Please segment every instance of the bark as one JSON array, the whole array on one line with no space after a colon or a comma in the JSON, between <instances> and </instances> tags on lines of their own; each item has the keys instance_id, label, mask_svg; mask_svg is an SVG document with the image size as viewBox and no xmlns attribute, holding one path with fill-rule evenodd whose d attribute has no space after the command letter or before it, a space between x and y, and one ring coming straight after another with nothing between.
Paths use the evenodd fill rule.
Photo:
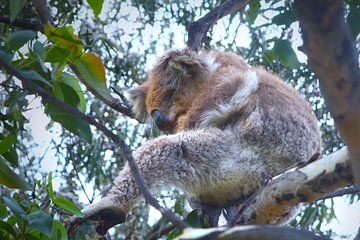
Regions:
<instances>
[{"instance_id":1,"label":"bark","mask_svg":"<svg viewBox=\"0 0 360 240\"><path fill-rule=\"evenodd\" d=\"M349 162L350 160L347 148L344 148L336 152L326 156L303 167L286 172L275 178L261 189L258 193L253 196L250 202L241 213L237 223L270 223L279 220L285 216L292 210L301 203L310 203L322 198L328 194L342 188L349 186L353 184L353 176L351 171Z\"/></svg>"},{"instance_id":2,"label":"bark","mask_svg":"<svg viewBox=\"0 0 360 240\"><path fill-rule=\"evenodd\" d=\"M298 205L305 202L309 203L323 198L336 190L353 184L353 178L350 166L350 158L346 147L338 151L302 167L290 170L276 177L268 183L253 196L240 213L237 223L248 224L265 224L281 218ZM298 230L293 228L270 225L250 225L246 226L236 226L229 228L223 227L207 229L201 229L187 228L178 239L248 239L312 239L326 239L315 235L311 232Z\"/></svg>"},{"instance_id":3,"label":"bark","mask_svg":"<svg viewBox=\"0 0 360 240\"><path fill-rule=\"evenodd\" d=\"M326 104L335 121L337 128L348 147L351 158L351 167L357 184L360 185L360 150L359 146L360 132L360 72L354 44L344 19L344 2L340 0L296 0L294 5L296 10L302 31L304 43L304 50L308 57L308 61L309 65L319 79L321 89L325 99Z\"/></svg>"},{"instance_id":4,"label":"bark","mask_svg":"<svg viewBox=\"0 0 360 240\"><path fill-rule=\"evenodd\" d=\"M189 240L193 239L202 240L276 240L281 239L304 240L315 240L328 239L323 237L317 236L309 231L301 230L289 227L281 227L269 225L250 225L248 226L238 226L230 228L222 227L218 228L202 229L197 229L191 228L185 229L182 235L177 238L179 240Z\"/></svg>"}]
</instances>

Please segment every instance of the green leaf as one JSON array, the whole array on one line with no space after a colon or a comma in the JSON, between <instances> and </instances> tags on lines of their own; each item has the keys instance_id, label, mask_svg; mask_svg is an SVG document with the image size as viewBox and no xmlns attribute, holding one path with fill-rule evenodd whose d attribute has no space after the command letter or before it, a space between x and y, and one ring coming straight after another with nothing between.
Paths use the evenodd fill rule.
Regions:
<instances>
[{"instance_id":1,"label":"green leaf","mask_svg":"<svg viewBox=\"0 0 360 240\"><path fill-rule=\"evenodd\" d=\"M54 63L66 61L68 56L69 56L70 52L63 48L59 47L55 45L46 50L46 54L45 61L48 62Z\"/></svg>"},{"instance_id":2,"label":"green leaf","mask_svg":"<svg viewBox=\"0 0 360 240\"><path fill-rule=\"evenodd\" d=\"M47 103L46 107L46 111L54 121L58 122L66 129L80 137L84 138L87 142L92 143L92 136L90 127L88 123L84 121L51 103ZM74 107L78 107L80 100L78 93L69 85L59 81L54 83L54 87L53 92L56 97L70 105Z\"/></svg>"},{"instance_id":3,"label":"green leaf","mask_svg":"<svg viewBox=\"0 0 360 240\"><path fill-rule=\"evenodd\" d=\"M50 172L48 176L48 191L50 199L53 199L54 198L54 194L52 182L52 172Z\"/></svg>"},{"instance_id":4,"label":"green leaf","mask_svg":"<svg viewBox=\"0 0 360 240\"><path fill-rule=\"evenodd\" d=\"M0 206L0 219L5 219L3 218L7 217L8 214L6 206L4 203L1 203Z\"/></svg>"},{"instance_id":5,"label":"green leaf","mask_svg":"<svg viewBox=\"0 0 360 240\"><path fill-rule=\"evenodd\" d=\"M63 101L70 105L74 107L77 107L80 102L80 100L77 94L74 89L70 86L62 82L61 82L58 81L54 83L54 87L53 91L54 95Z\"/></svg>"},{"instance_id":6,"label":"green leaf","mask_svg":"<svg viewBox=\"0 0 360 240\"><path fill-rule=\"evenodd\" d=\"M79 231L76 231L74 235L69 238L71 240L86 240L88 239L82 231L78 230Z\"/></svg>"},{"instance_id":7,"label":"green leaf","mask_svg":"<svg viewBox=\"0 0 360 240\"><path fill-rule=\"evenodd\" d=\"M350 8L350 11L347 17L347 22L349 26L351 32L354 39L356 39L357 36L360 32L360 23L359 25L360 17L360 10L358 6L353 6L353 4Z\"/></svg>"},{"instance_id":8,"label":"green leaf","mask_svg":"<svg viewBox=\"0 0 360 240\"><path fill-rule=\"evenodd\" d=\"M57 106L50 103L47 103L46 108L46 112L48 113L52 120L58 122L65 128L76 135L84 139L89 143L93 142L92 141L92 136L90 127L88 123L70 114L61 108L57 107Z\"/></svg>"},{"instance_id":9,"label":"green leaf","mask_svg":"<svg viewBox=\"0 0 360 240\"><path fill-rule=\"evenodd\" d=\"M10 17L11 21L15 19L18 14L23 7L26 2L26 0L11 0L9 1L10 7Z\"/></svg>"},{"instance_id":10,"label":"green leaf","mask_svg":"<svg viewBox=\"0 0 360 240\"><path fill-rule=\"evenodd\" d=\"M88 4L89 4L93 11L95 16L98 17L98 16L101 12L103 4L103 0L87 0Z\"/></svg>"},{"instance_id":11,"label":"green leaf","mask_svg":"<svg viewBox=\"0 0 360 240\"><path fill-rule=\"evenodd\" d=\"M79 101L80 109L83 111L81 112L85 112L86 110L86 102L83 91L80 86L78 79L70 74L63 72L61 76L60 77L59 81L63 82L71 87L75 91L79 98L80 102Z\"/></svg>"},{"instance_id":12,"label":"green leaf","mask_svg":"<svg viewBox=\"0 0 360 240\"><path fill-rule=\"evenodd\" d=\"M12 171L3 160L1 156L0 159L0 184L2 184L10 188L22 189L27 190L31 190L31 188L27 182L21 177Z\"/></svg>"},{"instance_id":13,"label":"green leaf","mask_svg":"<svg viewBox=\"0 0 360 240\"><path fill-rule=\"evenodd\" d=\"M297 68L299 65L299 63L296 55L293 49L292 48L291 43L287 40L277 39L279 40L276 40L274 45L273 52L276 53L277 57L284 66L290 68Z\"/></svg>"},{"instance_id":14,"label":"green leaf","mask_svg":"<svg viewBox=\"0 0 360 240\"><path fill-rule=\"evenodd\" d=\"M37 54L42 58L43 58L45 53L45 49L42 43L38 41L35 41L35 42L33 46L33 51Z\"/></svg>"},{"instance_id":15,"label":"green leaf","mask_svg":"<svg viewBox=\"0 0 360 240\"><path fill-rule=\"evenodd\" d=\"M171 231L167 237L167 240L172 240L179 236L181 233L182 232L178 229L176 227L175 229Z\"/></svg>"},{"instance_id":16,"label":"green leaf","mask_svg":"<svg viewBox=\"0 0 360 240\"><path fill-rule=\"evenodd\" d=\"M63 197L60 196L53 199L53 203L59 207L67 212L77 216L81 218L85 216L84 215L81 211L80 208L73 203L69 200Z\"/></svg>"},{"instance_id":17,"label":"green leaf","mask_svg":"<svg viewBox=\"0 0 360 240\"><path fill-rule=\"evenodd\" d=\"M38 211L40 212L35 212L28 215L27 216L27 220L29 221L31 228L36 230L44 234L49 237L51 237L52 229L52 224L53 220L51 216L48 214L44 212L42 212Z\"/></svg>"},{"instance_id":18,"label":"green leaf","mask_svg":"<svg viewBox=\"0 0 360 240\"><path fill-rule=\"evenodd\" d=\"M71 60L78 58L82 53L83 49L83 43L79 40L78 36L74 34L74 31L72 27L65 27L55 28L57 27L50 25L48 25L44 27L44 32L50 41L54 43L59 47L70 53L71 54L67 57Z\"/></svg>"},{"instance_id":19,"label":"green leaf","mask_svg":"<svg viewBox=\"0 0 360 240\"><path fill-rule=\"evenodd\" d=\"M74 61L74 65L76 69L80 75L80 79L88 88L93 89L102 97L110 101L113 99L111 95L109 90L106 85L105 68L99 57L92 53L83 53L81 58Z\"/></svg>"},{"instance_id":20,"label":"green leaf","mask_svg":"<svg viewBox=\"0 0 360 240\"><path fill-rule=\"evenodd\" d=\"M245 19L249 24L253 24L257 17L260 9L260 1L258 0L252 0L249 5L249 9L246 13Z\"/></svg>"},{"instance_id":21,"label":"green leaf","mask_svg":"<svg viewBox=\"0 0 360 240\"><path fill-rule=\"evenodd\" d=\"M272 18L272 22L277 25L279 26L281 25L285 25L285 27L289 27L292 23L296 21L296 19L295 14L293 8L282 13L280 13Z\"/></svg>"},{"instance_id":22,"label":"green leaf","mask_svg":"<svg viewBox=\"0 0 360 240\"><path fill-rule=\"evenodd\" d=\"M34 31L28 30L24 30L22 31L18 31L11 34L9 40L9 49L12 50L17 50L30 40L34 39L36 37L36 33Z\"/></svg>"},{"instance_id":23,"label":"green leaf","mask_svg":"<svg viewBox=\"0 0 360 240\"><path fill-rule=\"evenodd\" d=\"M32 70L20 70L21 75L25 78L29 80L37 81L45 84L50 87L52 87L51 83L39 74L36 72Z\"/></svg>"},{"instance_id":24,"label":"green leaf","mask_svg":"<svg viewBox=\"0 0 360 240\"><path fill-rule=\"evenodd\" d=\"M62 240L68 240L67 233L63 224L56 220L54 220L52 226L52 228L51 239Z\"/></svg>"},{"instance_id":25,"label":"green leaf","mask_svg":"<svg viewBox=\"0 0 360 240\"><path fill-rule=\"evenodd\" d=\"M13 166L16 167L18 166L18 155L15 149L16 148L11 148L9 151L1 155Z\"/></svg>"},{"instance_id":26,"label":"green leaf","mask_svg":"<svg viewBox=\"0 0 360 240\"><path fill-rule=\"evenodd\" d=\"M7 232L16 238L16 232L12 225L6 222L2 221L0 221L0 230L3 231Z\"/></svg>"},{"instance_id":27,"label":"green leaf","mask_svg":"<svg viewBox=\"0 0 360 240\"><path fill-rule=\"evenodd\" d=\"M3 199L8 207L10 208L13 213L21 215L19 214L25 214L25 212L21 205L19 204L20 203L13 198L11 197L3 197Z\"/></svg>"},{"instance_id":28,"label":"green leaf","mask_svg":"<svg viewBox=\"0 0 360 240\"><path fill-rule=\"evenodd\" d=\"M13 134L11 133L6 136L6 137L1 140L0 141L0 154L4 154L5 152L9 151L9 150L16 141L16 136Z\"/></svg>"},{"instance_id":29,"label":"green leaf","mask_svg":"<svg viewBox=\"0 0 360 240\"><path fill-rule=\"evenodd\" d=\"M13 54L12 53L0 50L0 59L8 63L10 62L13 57Z\"/></svg>"},{"instance_id":30,"label":"green leaf","mask_svg":"<svg viewBox=\"0 0 360 240\"><path fill-rule=\"evenodd\" d=\"M199 210L194 210L188 214L186 218L186 222L191 226L197 228L199 228L210 227L209 223L206 220L202 215Z\"/></svg>"}]
</instances>

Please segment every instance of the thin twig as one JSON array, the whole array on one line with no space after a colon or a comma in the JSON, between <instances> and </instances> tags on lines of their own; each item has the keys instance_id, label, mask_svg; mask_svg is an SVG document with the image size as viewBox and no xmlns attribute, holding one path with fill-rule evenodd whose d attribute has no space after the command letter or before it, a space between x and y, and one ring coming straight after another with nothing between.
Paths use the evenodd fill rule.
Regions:
<instances>
[{"instance_id":1,"label":"thin twig","mask_svg":"<svg viewBox=\"0 0 360 240\"><path fill-rule=\"evenodd\" d=\"M170 233L176 226L172 224L169 225L164 227L160 227L155 230L157 231L151 231L145 238L145 240L154 240L158 239L166 234Z\"/></svg>"},{"instance_id":2,"label":"thin twig","mask_svg":"<svg viewBox=\"0 0 360 240\"><path fill-rule=\"evenodd\" d=\"M360 193L360 188L357 186L353 186L345 188L344 188L328 194L319 199L320 200L322 200L330 198L338 197L346 195Z\"/></svg>"},{"instance_id":3,"label":"thin twig","mask_svg":"<svg viewBox=\"0 0 360 240\"><path fill-rule=\"evenodd\" d=\"M92 117L89 116L83 113L76 108L63 102L52 95L40 87L34 84L26 78L16 69L10 64L0 59L0 67L3 67L8 73L13 75L17 77L23 84L27 88L33 92L38 94L45 100L61 108L69 113L90 124L94 126L105 135L108 137L117 145L123 150L125 157L129 164L130 168L135 180L138 185L141 192L148 203L160 211L164 217L174 224L181 230L188 226L179 218L169 210L161 206L157 201L151 194L147 188L144 180L141 176L137 166L132 156L132 152L125 142L111 131Z\"/></svg>"}]
</instances>

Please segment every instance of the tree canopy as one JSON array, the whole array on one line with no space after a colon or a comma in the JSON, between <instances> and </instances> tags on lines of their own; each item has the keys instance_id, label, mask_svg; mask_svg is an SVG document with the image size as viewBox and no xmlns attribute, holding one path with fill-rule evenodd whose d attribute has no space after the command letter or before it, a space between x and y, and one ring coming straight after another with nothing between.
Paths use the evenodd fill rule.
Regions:
<instances>
[{"instance_id":1,"label":"tree canopy","mask_svg":"<svg viewBox=\"0 0 360 240\"><path fill-rule=\"evenodd\" d=\"M124 95L125 90L137 85L146 79L147 72L154 62L166 49L189 46L195 49L216 49L233 51L243 56L250 64L262 66L278 75L297 89L311 104L321 127L324 155L337 151L345 145L339 135L336 125L342 119L333 118L329 112L335 105L326 105L317 79L327 75L320 70L309 68L307 62L322 61L309 45L310 39L303 42L299 24L301 5L295 12L292 0L263 0L239 1L209 0L164 1L158 0L140 1L90 0L84 1L60 0L2 0L0 6L0 192L0 239L83 239L96 233L88 222L81 225L70 237L67 233L71 216L82 217L81 207L94 201L111 183L125 163L131 156L131 152L148 139L159 136L161 132L151 125L141 123L136 120ZM182 232L165 216L159 216L143 202L133 209L126 222L108 234L108 239L167 239L174 239ZM338 237L330 230L324 230L324 226L336 217L332 199L338 195L330 195L325 199L317 200L304 206L298 216L288 224L293 227L311 231L321 236ZM157 198L160 204L179 216L192 227L205 228L210 226L199 212L189 208L183 195L176 191L169 190ZM354 50L341 49L344 53L351 52L358 60L360 24L360 1L356 0L337 1L344 6L344 18L349 29ZM356 186L345 189L342 195L348 194L348 204L359 204L359 190ZM350 147L350 155L355 156L351 145L359 142L352 142L341 126L343 136ZM304 25L305 30L310 33L315 27ZM326 95L327 102L331 95Z\"/></svg>"}]
</instances>

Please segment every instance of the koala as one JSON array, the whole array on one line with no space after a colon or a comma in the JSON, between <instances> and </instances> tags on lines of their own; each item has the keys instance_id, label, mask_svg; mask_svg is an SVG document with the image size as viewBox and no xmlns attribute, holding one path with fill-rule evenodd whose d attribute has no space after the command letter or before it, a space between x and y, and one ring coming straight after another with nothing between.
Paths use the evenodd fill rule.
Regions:
<instances>
[{"instance_id":1,"label":"koala","mask_svg":"<svg viewBox=\"0 0 360 240\"><path fill-rule=\"evenodd\" d=\"M276 76L260 67L248 65L243 58L232 52L209 51L197 53L187 48L178 50L170 50L157 62L144 83L128 92L136 118L143 120L150 117L159 129L172 134L158 137L145 143L134 152L133 157L148 187L154 194L163 188L174 187L181 190L201 205L209 206L219 209L228 207L247 198L262 186L265 178L270 178L292 167L306 162L319 156L321 151L320 131L316 118L309 104L291 87ZM129 211L141 198L141 194L128 165L124 166L109 192L98 202L90 205L83 210L86 219L99 220L102 224L97 229L98 233L103 234L114 225L124 222Z\"/></svg>"}]
</instances>

